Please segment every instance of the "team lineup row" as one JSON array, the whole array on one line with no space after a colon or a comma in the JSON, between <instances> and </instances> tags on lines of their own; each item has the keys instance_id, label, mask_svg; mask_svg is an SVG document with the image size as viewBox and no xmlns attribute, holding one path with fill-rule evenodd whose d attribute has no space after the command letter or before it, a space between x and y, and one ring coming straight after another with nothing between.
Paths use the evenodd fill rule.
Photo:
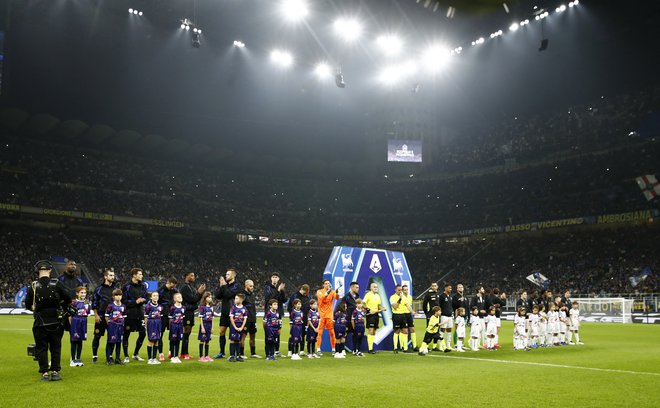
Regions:
<instances>
[{"instance_id":1,"label":"team lineup row","mask_svg":"<svg viewBox=\"0 0 660 408\"><path fill-rule=\"evenodd\" d=\"M214 297L203 285L194 289L194 273L187 274L185 283L177 291L175 279L170 278L165 285L148 295L139 268L131 272L131 282L123 289L113 289L111 272L105 274L105 283L95 290L91 306L85 302L86 289L80 286L76 291L77 299L73 301L70 322L72 357L70 365L81 366L82 341L86 339L87 318L91 309L97 311L93 347L93 361L97 362L98 340L107 331L106 364L124 364L131 360L128 353L128 337L133 330L139 333L132 359L143 362L139 354L143 339L147 338L148 364L158 364L165 360L163 341L165 330L169 331L169 359L173 364L191 358L188 349L189 339L197 311L199 322L199 362L210 362L209 345L213 333ZM378 285L373 283L362 299L358 296L359 285L355 282L350 283L350 290L334 308L333 303L340 298L327 279L313 300L308 298L309 286L304 284L289 300L290 334L288 356L297 361L305 354L310 358L320 357L320 345L323 331L328 330L334 358L345 358L345 342L349 337L353 355L362 357L363 338L367 338L367 353L375 353L374 334L379 327L380 313L386 310L378 292ZM446 284L444 292L436 298L438 305L431 307L438 287L434 283L429 294L427 325L423 341L418 348L413 321L412 299L406 286L397 286L389 300L392 316L394 353L417 351L423 356L431 349L465 352L466 331L469 326L469 350L478 351L480 346L490 350L499 348L499 330L501 326L498 307L490 306L487 313L475 305L470 312L463 307L453 310L450 284ZM254 283L247 279L243 288L236 291L236 273L230 268L216 293L216 298L222 301L219 330L221 351L214 358L225 357L223 340L228 327L230 344L229 361L245 361L245 339L250 337L251 358L261 358L255 350L256 312L253 295ZM536 305L528 312L521 307L514 321L514 349L529 349L549 345L569 344L573 334L579 345L579 311L575 302L569 312L564 305L551 303L547 314L544 305ZM283 306L279 293L268 301L263 320L266 360L275 360L279 355L279 339L282 328ZM280 289L278 273L271 276L273 288ZM111 290L111 301L104 305L103 290ZM452 328L456 345L451 347ZM120 358L122 343L124 347L124 360ZM190 303L191 299L199 300L199 306Z\"/></svg>"}]
</instances>

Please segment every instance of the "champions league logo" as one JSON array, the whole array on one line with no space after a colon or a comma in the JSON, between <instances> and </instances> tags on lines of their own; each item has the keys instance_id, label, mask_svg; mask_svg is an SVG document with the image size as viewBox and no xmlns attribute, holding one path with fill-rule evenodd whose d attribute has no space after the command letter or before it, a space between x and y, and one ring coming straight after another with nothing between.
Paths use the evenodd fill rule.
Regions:
<instances>
[{"instance_id":1,"label":"champions league logo","mask_svg":"<svg viewBox=\"0 0 660 408\"><path fill-rule=\"evenodd\" d=\"M403 264L401 258L394 258L392 259L394 275L403 275Z\"/></svg>"},{"instance_id":2,"label":"champions league logo","mask_svg":"<svg viewBox=\"0 0 660 408\"><path fill-rule=\"evenodd\" d=\"M396 153L396 157L414 158L414 151L412 150L408 150L408 148L407 144L403 144L401 149L399 150L397 149L395 155Z\"/></svg>"},{"instance_id":3,"label":"champions league logo","mask_svg":"<svg viewBox=\"0 0 660 408\"><path fill-rule=\"evenodd\" d=\"M343 271L345 272L349 272L353 270L354 264L353 266L352 256L349 252L348 254L342 254L342 263Z\"/></svg>"}]
</instances>

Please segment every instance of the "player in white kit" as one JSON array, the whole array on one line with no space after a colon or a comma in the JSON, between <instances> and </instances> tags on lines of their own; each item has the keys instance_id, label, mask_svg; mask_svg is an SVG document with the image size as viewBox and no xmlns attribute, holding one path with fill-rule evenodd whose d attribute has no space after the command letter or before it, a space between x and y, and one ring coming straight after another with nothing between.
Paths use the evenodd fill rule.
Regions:
<instances>
[{"instance_id":1,"label":"player in white kit","mask_svg":"<svg viewBox=\"0 0 660 408\"><path fill-rule=\"evenodd\" d=\"M494 306L490 306L488 314L485 319L486 348L489 350L496 350L495 345L495 337L497 334L497 324L496 309Z\"/></svg>"},{"instance_id":2,"label":"player in white kit","mask_svg":"<svg viewBox=\"0 0 660 408\"><path fill-rule=\"evenodd\" d=\"M548 324L547 330L551 337L550 345L557 346L559 345L559 314L554 303L550 302L548 306L549 306L549 310L547 314Z\"/></svg>"},{"instance_id":3,"label":"player in white kit","mask_svg":"<svg viewBox=\"0 0 660 408\"><path fill-rule=\"evenodd\" d=\"M568 327L568 313L566 305L562 303L559 303L559 341L561 345L567 345L566 339L566 335Z\"/></svg>"},{"instance_id":4,"label":"player in white kit","mask_svg":"<svg viewBox=\"0 0 660 408\"><path fill-rule=\"evenodd\" d=\"M529 347L534 348L538 348L538 342L540 331L540 322L539 309L538 304L532 307L532 312L529 316L528 322L529 328L528 332L529 338Z\"/></svg>"},{"instance_id":5,"label":"player in white kit","mask_svg":"<svg viewBox=\"0 0 660 408\"><path fill-rule=\"evenodd\" d=\"M461 307L457 309L457 315L455 321L455 331L457 339L456 351L463 352L467 351L463 348L463 342L465 337L466 331L465 309Z\"/></svg>"},{"instance_id":6,"label":"player in white kit","mask_svg":"<svg viewBox=\"0 0 660 408\"><path fill-rule=\"evenodd\" d=\"M514 335L513 342L514 350L520 350L527 349L527 337L526 328L527 324L526 311L524 307L520 307L514 319Z\"/></svg>"},{"instance_id":7,"label":"player in white kit","mask_svg":"<svg viewBox=\"0 0 660 408\"><path fill-rule=\"evenodd\" d=\"M572 307L569 311L569 338L568 340L569 344L574 344L583 345L584 343L580 341L579 332L580 321L579 320L579 306L577 301L573 301ZM571 335L575 337L575 343L571 343Z\"/></svg>"},{"instance_id":8,"label":"player in white kit","mask_svg":"<svg viewBox=\"0 0 660 408\"><path fill-rule=\"evenodd\" d=\"M479 316L479 310L476 306L472 308L472 315L470 321L470 341L469 345L472 351L478 351L482 332L482 320Z\"/></svg>"}]
</instances>

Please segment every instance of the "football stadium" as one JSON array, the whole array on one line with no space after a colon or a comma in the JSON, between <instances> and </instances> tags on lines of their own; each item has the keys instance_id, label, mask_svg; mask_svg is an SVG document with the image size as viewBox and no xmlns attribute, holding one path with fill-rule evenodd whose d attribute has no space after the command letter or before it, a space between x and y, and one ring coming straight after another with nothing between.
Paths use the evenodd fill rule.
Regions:
<instances>
[{"instance_id":1,"label":"football stadium","mask_svg":"<svg viewBox=\"0 0 660 408\"><path fill-rule=\"evenodd\" d=\"M660 184L660 2L589 0L5 0L0 3L0 337L1 407L241 405L248 407L333 406L372 407L568 405L578 407L656 407L660 398Z\"/></svg>"}]
</instances>

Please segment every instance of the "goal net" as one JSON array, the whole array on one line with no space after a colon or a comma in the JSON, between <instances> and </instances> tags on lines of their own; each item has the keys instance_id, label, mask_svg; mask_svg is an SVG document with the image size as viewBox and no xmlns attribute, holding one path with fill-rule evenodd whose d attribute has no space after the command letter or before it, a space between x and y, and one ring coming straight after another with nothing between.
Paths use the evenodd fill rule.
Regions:
<instances>
[{"instance_id":1,"label":"goal net","mask_svg":"<svg viewBox=\"0 0 660 408\"><path fill-rule=\"evenodd\" d=\"M632 323L632 316L633 300L622 298L580 298L572 300L578 301L581 320L585 321L594 322L629 323ZM570 308L572 305L566 305Z\"/></svg>"}]
</instances>

